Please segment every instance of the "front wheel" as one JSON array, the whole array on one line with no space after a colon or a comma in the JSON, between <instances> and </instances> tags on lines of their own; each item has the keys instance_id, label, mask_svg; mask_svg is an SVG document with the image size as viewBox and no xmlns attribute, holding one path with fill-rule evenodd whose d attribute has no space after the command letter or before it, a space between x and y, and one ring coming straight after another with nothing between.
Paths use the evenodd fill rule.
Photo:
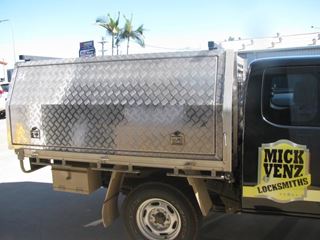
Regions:
<instances>
[{"instance_id":1,"label":"front wheel","mask_svg":"<svg viewBox=\"0 0 320 240\"><path fill-rule=\"evenodd\" d=\"M169 240L192 240L196 239L198 228L198 217L194 207L184 194L177 189L168 184L156 183L148 183L139 186L129 194L124 203L123 208L123 218L128 232L131 238L136 240L137 239L160 240L164 239Z\"/></svg>"}]
</instances>

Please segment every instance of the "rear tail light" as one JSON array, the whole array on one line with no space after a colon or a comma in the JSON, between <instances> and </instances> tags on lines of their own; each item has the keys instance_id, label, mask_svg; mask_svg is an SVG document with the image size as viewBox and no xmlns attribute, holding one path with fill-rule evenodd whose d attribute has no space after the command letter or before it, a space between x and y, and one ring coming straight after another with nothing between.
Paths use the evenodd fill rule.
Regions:
<instances>
[{"instance_id":1,"label":"rear tail light","mask_svg":"<svg viewBox=\"0 0 320 240\"><path fill-rule=\"evenodd\" d=\"M0 95L4 93L4 91L0 89Z\"/></svg>"}]
</instances>

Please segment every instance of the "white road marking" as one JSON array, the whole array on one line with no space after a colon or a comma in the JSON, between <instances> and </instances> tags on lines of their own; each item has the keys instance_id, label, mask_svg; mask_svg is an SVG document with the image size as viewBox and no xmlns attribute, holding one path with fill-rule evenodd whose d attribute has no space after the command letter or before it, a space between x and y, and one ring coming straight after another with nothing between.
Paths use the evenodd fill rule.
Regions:
<instances>
[{"instance_id":1,"label":"white road marking","mask_svg":"<svg viewBox=\"0 0 320 240\"><path fill-rule=\"evenodd\" d=\"M83 226L86 227L94 227L99 225L102 224L102 219L98 219L98 220L92 222L85 225Z\"/></svg>"}]
</instances>

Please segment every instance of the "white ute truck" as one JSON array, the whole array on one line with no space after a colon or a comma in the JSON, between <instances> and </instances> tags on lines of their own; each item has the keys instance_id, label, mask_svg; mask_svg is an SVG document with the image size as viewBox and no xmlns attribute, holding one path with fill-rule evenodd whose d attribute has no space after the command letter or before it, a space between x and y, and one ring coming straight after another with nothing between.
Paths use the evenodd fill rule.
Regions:
<instances>
[{"instance_id":1,"label":"white ute truck","mask_svg":"<svg viewBox=\"0 0 320 240\"><path fill-rule=\"evenodd\" d=\"M320 217L320 57L295 57L258 60L249 65L247 78L243 61L233 51L218 49L210 51L166 53L74 59L49 60L18 63L15 69L7 107L7 122L10 148L15 150L23 172L32 172L47 165L52 167L53 189L61 191L89 194L101 187L107 187L105 200L102 206L102 219L105 226L109 226L118 215L118 197L120 192L126 196L121 211L128 234L132 239L169 240L196 240L201 218L218 209L228 212L276 213ZM25 167L25 161L30 162L30 168Z\"/></svg>"}]
</instances>

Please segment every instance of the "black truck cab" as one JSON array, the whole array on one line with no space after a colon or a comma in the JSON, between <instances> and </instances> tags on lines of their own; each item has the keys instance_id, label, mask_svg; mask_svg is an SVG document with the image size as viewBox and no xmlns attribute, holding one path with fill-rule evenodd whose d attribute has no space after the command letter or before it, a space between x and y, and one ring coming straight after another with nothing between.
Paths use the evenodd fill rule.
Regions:
<instances>
[{"instance_id":1,"label":"black truck cab","mask_svg":"<svg viewBox=\"0 0 320 240\"><path fill-rule=\"evenodd\" d=\"M320 214L320 92L320 57L289 57L283 58L263 59L254 61L251 65L245 89L243 143L242 158L242 209L252 211L268 211L292 214L302 214L315 215Z\"/></svg>"}]
</instances>

